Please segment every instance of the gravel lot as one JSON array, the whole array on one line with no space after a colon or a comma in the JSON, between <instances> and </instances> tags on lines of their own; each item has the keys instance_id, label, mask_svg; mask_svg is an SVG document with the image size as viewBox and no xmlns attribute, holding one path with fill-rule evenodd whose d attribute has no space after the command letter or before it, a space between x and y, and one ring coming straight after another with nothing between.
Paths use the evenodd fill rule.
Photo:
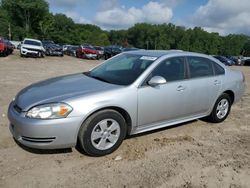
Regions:
<instances>
[{"instance_id":1,"label":"gravel lot","mask_svg":"<svg viewBox=\"0 0 250 188\"><path fill-rule=\"evenodd\" d=\"M225 122L218 124L212 124L199 120L132 137L125 140L119 149L112 154L104 157L93 158L82 154L74 148L70 149L50 151L40 151L20 147L14 141L8 129L8 120L6 116L8 104L19 90L31 83L54 76L85 71L98 64L101 61L84 60L68 57L46 57L42 59L30 58L20 58L17 51L12 55L0 59L0 187L34 187L38 188L51 187L162 187L249 187L250 181L250 88L248 87L243 99L232 107L231 113ZM232 67L241 70L245 73L247 83L250 83L250 67Z\"/></svg>"}]
</instances>

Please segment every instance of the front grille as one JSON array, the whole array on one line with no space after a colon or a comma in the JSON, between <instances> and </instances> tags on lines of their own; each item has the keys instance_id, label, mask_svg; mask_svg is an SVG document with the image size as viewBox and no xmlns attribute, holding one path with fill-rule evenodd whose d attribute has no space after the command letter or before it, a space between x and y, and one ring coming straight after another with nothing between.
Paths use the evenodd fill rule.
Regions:
<instances>
[{"instance_id":1,"label":"front grille","mask_svg":"<svg viewBox=\"0 0 250 188\"><path fill-rule=\"evenodd\" d=\"M55 137L50 137L42 138L38 138L30 137L22 136L22 140L30 142L39 143L48 143L52 142L57 138Z\"/></svg>"},{"instance_id":2,"label":"front grille","mask_svg":"<svg viewBox=\"0 0 250 188\"><path fill-rule=\"evenodd\" d=\"M29 48L24 48L31 51L35 51L40 52L41 50Z\"/></svg>"},{"instance_id":3,"label":"front grille","mask_svg":"<svg viewBox=\"0 0 250 188\"><path fill-rule=\"evenodd\" d=\"M21 113L22 111L22 109L16 104L15 103L14 108L18 113Z\"/></svg>"}]
</instances>

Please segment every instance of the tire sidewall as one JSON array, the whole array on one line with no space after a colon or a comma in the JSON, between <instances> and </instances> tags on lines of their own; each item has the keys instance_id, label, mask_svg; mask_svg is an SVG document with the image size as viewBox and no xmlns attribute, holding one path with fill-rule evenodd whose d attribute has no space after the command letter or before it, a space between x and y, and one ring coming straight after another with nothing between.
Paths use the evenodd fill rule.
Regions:
<instances>
[{"instance_id":1,"label":"tire sidewall","mask_svg":"<svg viewBox=\"0 0 250 188\"><path fill-rule=\"evenodd\" d=\"M221 122L225 120L229 114L231 109L231 105L232 105L231 99L229 95L225 93L223 93L216 101L216 102L213 109L212 114L214 122L220 123ZM217 112L216 114L217 108L217 107L220 101L224 99L226 99L228 101L229 105L228 110L226 115L222 118L221 119L217 117Z\"/></svg>"},{"instance_id":2,"label":"tire sidewall","mask_svg":"<svg viewBox=\"0 0 250 188\"><path fill-rule=\"evenodd\" d=\"M122 115L119 113L113 110L105 110L96 113L91 116L83 123L81 128L79 132L78 139L82 148L88 154L92 156L101 156L109 154L116 150L121 144L126 135L127 129L126 123ZM115 145L108 149L104 150L99 150L94 147L91 141L91 134L96 124L103 120L104 119L113 119L118 122L118 123L120 127L120 135Z\"/></svg>"}]
</instances>

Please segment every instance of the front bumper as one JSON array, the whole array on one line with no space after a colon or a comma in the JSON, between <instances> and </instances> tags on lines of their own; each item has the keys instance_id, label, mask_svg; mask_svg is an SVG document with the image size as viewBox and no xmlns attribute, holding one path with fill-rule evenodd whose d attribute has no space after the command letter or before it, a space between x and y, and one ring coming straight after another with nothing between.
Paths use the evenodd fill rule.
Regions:
<instances>
[{"instance_id":1,"label":"front bumper","mask_svg":"<svg viewBox=\"0 0 250 188\"><path fill-rule=\"evenodd\" d=\"M97 54L85 54L86 57L90 59L94 59L97 58Z\"/></svg>"},{"instance_id":2,"label":"front bumper","mask_svg":"<svg viewBox=\"0 0 250 188\"><path fill-rule=\"evenodd\" d=\"M82 122L82 117L75 117L59 119L47 120L32 119L25 117L26 112L20 112L16 111L12 102L9 107L8 112L8 116L10 123L10 131L15 139L19 142L24 145L32 148L43 149L54 149L74 147L76 145L78 132Z\"/></svg>"},{"instance_id":3,"label":"front bumper","mask_svg":"<svg viewBox=\"0 0 250 188\"><path fill-rule=\"evenodd\" d=\"M63 55L63 51L49 50L46 52L46 55L57 56L62 56Z\"/></svg>"},{"instance_id":4,"label":"front bumper","mask_svg":"<svg viewBox=\"0 0 250 188\"><path fill-rule=\"evenodd\" d=\"M40 54L38 53L42 53L38 51L33 50L35 51L31 50L30 50L22 48L21 50L21 54L25 56L37 56Z\"/></svg>"}]
</instances>

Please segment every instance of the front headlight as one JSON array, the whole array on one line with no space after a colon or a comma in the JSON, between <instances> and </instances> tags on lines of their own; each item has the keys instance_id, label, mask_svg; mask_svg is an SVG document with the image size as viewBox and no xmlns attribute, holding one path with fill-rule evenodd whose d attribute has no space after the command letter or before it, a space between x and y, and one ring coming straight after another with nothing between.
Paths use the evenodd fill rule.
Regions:
<instances>
[{"instance_id":1,"label":"front headlight","mask_svg":"<svg viewBox=\"0 0 250 188\"><path fill-rule=\"evenodd\" d=\"M68 105L64 103L50 103L52 104L47 104L36 106L32 108L27 112L26 117L38 119L55 119L64 118L68 116L69 114L73 109Z\"/></svg>"}]
</instances>

